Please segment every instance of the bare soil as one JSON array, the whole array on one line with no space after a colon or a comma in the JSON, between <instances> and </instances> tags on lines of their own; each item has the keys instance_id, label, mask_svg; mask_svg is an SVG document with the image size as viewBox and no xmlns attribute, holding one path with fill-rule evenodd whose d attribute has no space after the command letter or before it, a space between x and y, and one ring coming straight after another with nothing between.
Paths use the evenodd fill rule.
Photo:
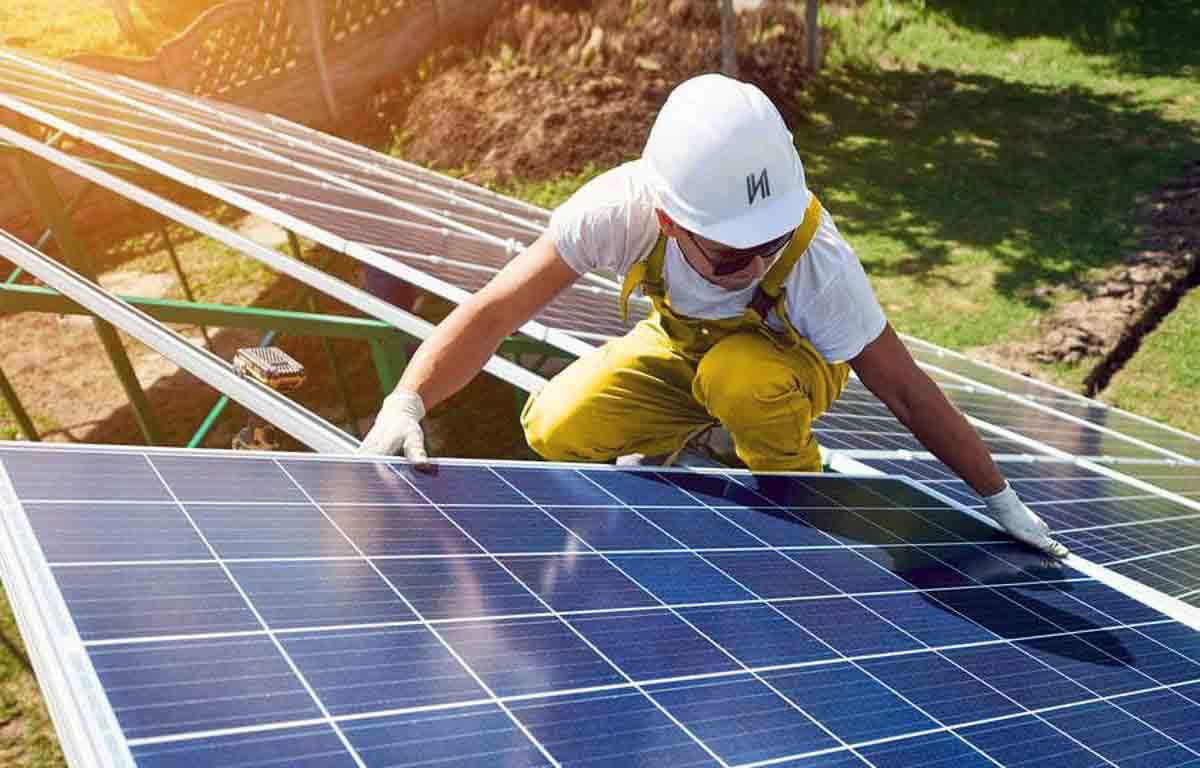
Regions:
<instances>
[{"instance_id":1,"label":"bare soil","mask_svg":"<svg viewBox=\"0 0 1200 768\"><path fill-rule=\"evenodd\" d=\"M436 168L466 171L473 180L502 183L514 179L547 179L589 166L607 167L639 155L655 116L674 85L692 75L720 70L720 17L718 3L711 0L595 0L591 2L544 0L511 3L512 14L496 22L481 45L451 49L438 57L426 79L406 91L390 94L389 108L408 159ZM739 14L739 76L757 84L786 110L811 74L806 70L804 19L784 4L767 1L760 9Z\"/></svg>"},{"instance_id":2,"label":"bare soil","mask_svg":"<svg viewBox=\"0 0 1200 768\"><path fill-rule=\"evenodd\" d=\"M1138 247L1119 265L1096 280L1069 287L1083 292L1083 298L1062 305L1039 322L1039 339L1028 343L1005 343L969 350L973 355L1026 375L1037 375L1031 362L1084 364L1090 367L1084 382L1084 394L1095 396L1102 392L1112 375L1136 353L1142 337L1151 332L1167 314L1174 309L1182 295L1200 283L1200 160L1186 166L1180 176L1165 183L1140 206L1137 215L1141 239Z\"/></svg>"}]
</instances>

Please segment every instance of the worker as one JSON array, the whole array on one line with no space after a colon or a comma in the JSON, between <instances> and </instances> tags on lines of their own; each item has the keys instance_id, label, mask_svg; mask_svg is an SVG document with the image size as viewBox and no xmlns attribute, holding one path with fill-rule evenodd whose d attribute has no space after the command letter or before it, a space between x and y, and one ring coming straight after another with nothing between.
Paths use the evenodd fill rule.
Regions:
<instances>
[{"instance_id":1,"label":"worker","mask_svg":"<svg viewBox=\"0 0 1200 768\"><path fill-rule=\"evenodd\" d=\"M602 462L630 454L669 455L700 431L718 422L730 433L737 458L754 471L821 471L821 458L811 425L842 392L851 370L930 451L950 467L984 499L987 512L1015 538L1058 558L1068 553L1006 482L977 433L915 362L885 317L857 257L810 189L792 137L772 102L754 85L709 73L675 87L656 119L641 157L590 180L553 214L547 231L448 316L419 348L393 392L388 395L360 451L371 454L401 453L416 463L427 461L421 422L426 412L467 384L509 336L585 273L603 269L623 276L622 305L636 289L651 301L655 311L626 335L573 362L528 400L521 423L531 448L548 460Z\"/></svg>"}]
</instances>

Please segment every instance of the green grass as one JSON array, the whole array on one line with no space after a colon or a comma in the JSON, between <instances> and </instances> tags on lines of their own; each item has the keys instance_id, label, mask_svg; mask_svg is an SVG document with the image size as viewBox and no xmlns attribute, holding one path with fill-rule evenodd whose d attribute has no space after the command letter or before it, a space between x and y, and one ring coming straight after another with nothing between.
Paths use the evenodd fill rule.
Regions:
<instances>
[{"instance_id":1,"label":"green grass","mask_svg":"<svg viewBox=\"0 0 1200 768\"><path fill-rule=\"evenodd\" d=\"M4 592L0 588L0 765L27 768L59 768L66 765L50 722L12 613Z\"/></svg>"},{"instance_id":2,"label":"green grass","mask_svg":"<svg viewBox=\"0 0 1200 768\"><path fill-rule=\"evenodd\" d=\"M1150 334L1145 337L1137 354L1113 378L1101 398L1116 406L1169 423L1193 433L1200 434L1200 414L1195 407L1200 387L1200 291L1193 290L1184 296L1177 308Z\"/></svg>"},{"instance_id":3,"label":"green grass","mask_svg":"<svg viewBox=\"0 0 1200 768\"><path fill-rule=\"evenodd\" d=\"M0 440L15 440L23 437L15 417L12 411L2 399L0 399Z\"/></svg>"},{"instance_id":4,"label":"green grass","mask_svg":"<svg viewBox=\"0 0 1200 768\"><path fill-rule=\"evenodd\" d=\"M536 181L518 180L497 188L499 192L551 210L564 202L579 188L598 175L604 170L590 163L578 174L563 176L555 179Z\"/></svg>"},{"instance_id":5,"label":"green grass","mask_svg":"<svg viewBox=\"0 0 1200 768\"><path fill-rule=\"evenodd\" d=\"M124 36L109 4L103 0L5 0L0 5L0 44L51 57L59 58L86 52L128 56L142 55L138 47ZM221 0L141 0L130 4L135 26L154 48L176 34L205 9L218 4Z\"/></svg>"},{"instance_id":6,"label":"green grass","mask_svg":"<svg viewBox=\"0 0 1200 768\"><path fill-rule=\"evenodd\" d=\"M1033 337L1037 317L1075 294L1069 288L1093 272L1115 265L1136 241L1133 209L1138 199L1180 170L1200 144L1200 102L1194 51L1184 44L1174 48L1175 66L1164 51L1140 52L1142 37L1123 32L1128 17L1154 29L1169 28L1191 10L1170 2L1156 15L1133 2L1034 3L1012 0L989 3L867 1L853 14L824 11L837 40L824 71L791 106L797 142L812 184L857 250L892 321L905 331L957 349ZM1109 18L1114 29L1107 38L1097 28L1100 18ZM1092 12L1091 5L1104 6L1104 17Z\"/></svg>"}]
</instances>

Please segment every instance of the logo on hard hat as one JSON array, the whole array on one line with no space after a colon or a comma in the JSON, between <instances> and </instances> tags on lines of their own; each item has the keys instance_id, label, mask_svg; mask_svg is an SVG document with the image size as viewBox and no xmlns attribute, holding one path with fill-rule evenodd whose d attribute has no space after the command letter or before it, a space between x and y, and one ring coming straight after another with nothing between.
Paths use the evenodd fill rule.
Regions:
<instances>
[{"instance_id":1,"label":"logo on hard hat","mask_svg":"<svg viewBox=\"0 0 1200 768\"><path fill-rule=\"evenodd\" d=\"M747 176L746 180L747 186L748 204L753 205L760 194L764 200L771 196L771 192L768 174L768 170L765 167L758 176L751 174Z\"/></svg>"}]
</instances>

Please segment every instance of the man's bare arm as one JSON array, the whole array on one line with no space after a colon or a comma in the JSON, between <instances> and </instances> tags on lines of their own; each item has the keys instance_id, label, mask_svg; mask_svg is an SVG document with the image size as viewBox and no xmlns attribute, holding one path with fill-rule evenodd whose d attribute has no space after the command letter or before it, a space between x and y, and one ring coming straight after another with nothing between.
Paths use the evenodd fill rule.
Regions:
<instances>
[{"instance_id":1,"label":"man's bare arm","mask_svg":"<svg viewBox=\"0 0 1200 768\"><path fill-rule=\"evenodd\" d=\"M1053 538L1046 522L1022 503L1013 489L1006 482L977 432L934 383L915 363L889 324L880 336L850 362L860 379L931 452L952 469L984 499L986 512L1015 538L1056 558L1066 557L1068 549Z\"/></svg>"},{"instance_id":2,"label":"man's bare arm","mask_svg":"<svg viewBox=\"0 0 1200 768\"><path fill-rule=\"evenodd\" d=\"M398 386L417 393L428 410L463 388L482 368L504 340L577 279L578 275L561 257L550 238L543 235L526 251L511 261L485 286L443 320L432 335L424 341L403 373Z\"/></svg>"},{"instance_id":3,"label":"man's bare arm","mask_svg":"<svg viewBox=\"0 0 1200 768\"><path fill-rule=\"evenodd\" d=\"M889 323L880 336L849 363L866 387L874 393L926 448L959 475L983 497L1002 491L1005 482L979 435L930 378L917 365Z\"/></svg>"}]
</instances>

